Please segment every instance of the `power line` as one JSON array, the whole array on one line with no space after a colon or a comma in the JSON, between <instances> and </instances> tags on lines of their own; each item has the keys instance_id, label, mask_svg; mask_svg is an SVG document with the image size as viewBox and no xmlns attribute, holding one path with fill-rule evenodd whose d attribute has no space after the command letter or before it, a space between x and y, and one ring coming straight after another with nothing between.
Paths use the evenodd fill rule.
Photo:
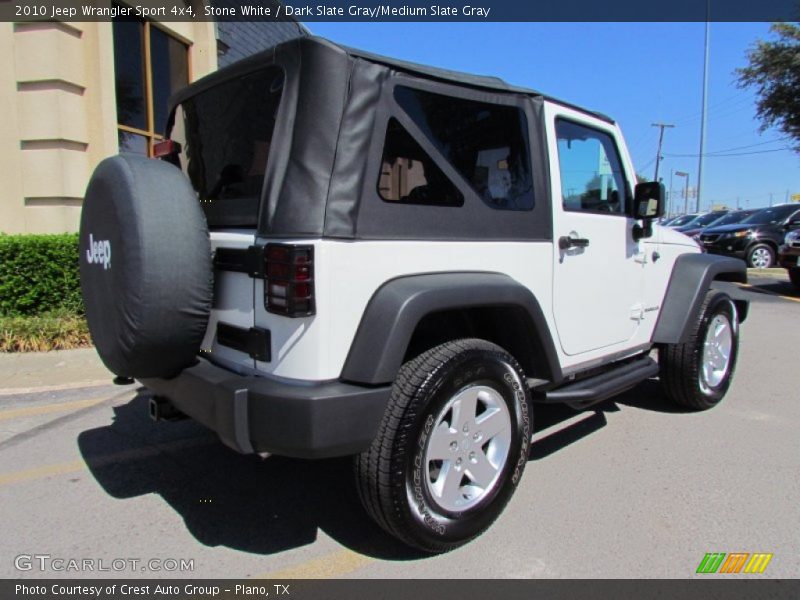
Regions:
<instances>
[{"instance_id":1,"label":"power line","mask_svg":"<svg viewBox=\"0 0 800 600\"><path fill-rule=\"evenodd\" d=\"M757 154L768 153L792 150L790 147L784 147L782 148L775 149L737 153L726 153L722 154L718 153L710 153L702 155L704 157L716 158L717 157L726 157L743 156ZM673 158L680 157L699 157L699 154L666 154L665 156Z\"/></svg>"}]
</instances>

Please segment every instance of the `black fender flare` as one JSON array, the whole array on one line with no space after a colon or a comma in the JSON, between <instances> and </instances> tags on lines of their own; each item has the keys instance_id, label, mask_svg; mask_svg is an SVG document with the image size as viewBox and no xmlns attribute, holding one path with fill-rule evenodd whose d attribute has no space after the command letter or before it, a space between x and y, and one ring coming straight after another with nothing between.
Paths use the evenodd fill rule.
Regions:
<instances>
[{"instance_id":1,"label":"black fender flare","mask_svg":"<svg viewBox=\"0 0 800 600\"><path fill-rule=\"evenodd\" d=\"M672 344L685 342L688 338L692 324L696 319L706 293L716 281L747 283L747 269L743 260L718 255L693 253L679 256L675 262L663 301L658 319L653 333L652 342L658 344ZM743 321L746 314L747 300L740 295L735 297L737 308L742 307L746 310L739 310L739 320ZM732 286L724 291L735 294L736 290Z\"/></svg>"},{"instance_id":2,"label":"black fender flare","mask_svg":"<svg viewBox=\"0 0 800 600\"><path fill-rule=\"evenodd\" d=\"M552 337L540 304L528 288L505 274L490 272L453 272L409 275L387 281L375 292L367 305L352 343L341 374L341 380L372 385L386 384L393 381L401 366L412 335L420 321L431 313L452 309L488 307L508 307L517 309L527 329L519 334L534 336L532 342L538 344L538 353L546 364L541 367L551 381L561 381L562 374Z\"/></svg>"}]
</instances>

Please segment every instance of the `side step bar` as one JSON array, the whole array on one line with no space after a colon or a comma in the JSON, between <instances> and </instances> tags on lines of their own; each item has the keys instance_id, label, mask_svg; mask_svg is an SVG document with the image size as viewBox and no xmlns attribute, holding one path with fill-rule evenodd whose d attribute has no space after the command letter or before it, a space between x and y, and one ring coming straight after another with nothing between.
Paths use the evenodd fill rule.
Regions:
<instances>
[{"instance_id":1,"label":"side step bar","mask_svg":"<svg viewBox=\"0 0 800 600\"><path fill-rule=\"evenodd\" d=\"M596 403L600 402L629 389L659 372L658 363L648 356L635 360L588 378L545 392L545 396L542 401L546 403L564 403L575 409L582 409Z\"/></svg>"}]
</instances>

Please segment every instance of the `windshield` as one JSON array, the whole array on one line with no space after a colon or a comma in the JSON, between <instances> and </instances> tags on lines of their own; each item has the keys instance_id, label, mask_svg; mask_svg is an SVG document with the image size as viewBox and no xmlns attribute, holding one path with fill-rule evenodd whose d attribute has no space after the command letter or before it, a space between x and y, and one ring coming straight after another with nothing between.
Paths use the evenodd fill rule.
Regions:
<instances>
[{"instance_id":1,"label":"windshield","mask_svg":"<svg viewBox=\"0 0 800 600\"><path fill-rule=\"evenodd\" d=\"M219 84L187 99L176 108L169 137L181 144L182 149L178 159L182 170L186 173L198 195L210 228L237 227L256 227L261 194L273 132L284 80L283 71L276 67L271 67Z\"/></svg>"},{"instance_id":2,"label":"windshield","mask_svg":"<svg viewBox=\"0 0 800 600\"><path fill-rule=\"evenodd\" d=\"M698 216L691 213L691 215L686 215L679 217L670 223L669 224L670 227L678 227L689 224L692 221Z\"/></svg>"},{"instance_id":3,"label":"windshield","mask_svg":"<svg viewBox=\"0 0 800 600\"><path fill-rule=\"evenodd\" d=\"M718 212L713 213L708 213L704 215L698 217L692 221L687 225L694 227L705 227L713 223L715 224L723 215Z\"/></svg>"},{"instance_id":4,"label":"windshield","mask_svg":"<svg viewBox=\"0 0 800 600\"><path fill-rule=\"evenodd\" d=\"M783 221L795 212L800 210L799 206L781 206L761 210L753 214L749 217L740 222L743 224L776 224Z\"/></svg>"},{"instance_id":5,"label":"windshield","mask_svg":"<svg viewBox=\"0 0 800 600\"><path fill-rule=\"evenodd\" d=\"M754 213L746 211L735 212L729 213L722 217L714 221L709 225L714 227L739 223L744 219Z\"/></svg>"}]
</instances>

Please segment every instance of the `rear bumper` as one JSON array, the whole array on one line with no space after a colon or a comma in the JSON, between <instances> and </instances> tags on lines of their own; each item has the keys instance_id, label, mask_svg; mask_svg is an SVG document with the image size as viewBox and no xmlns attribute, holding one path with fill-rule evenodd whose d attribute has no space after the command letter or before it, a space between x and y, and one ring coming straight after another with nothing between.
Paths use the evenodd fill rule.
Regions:
<instances>
[{"instance_id":1,"label":"rear bumper","mask_svg":"<svg viewBox=\"0 0 800 600\"><path fill-rule=\"evenodd\" d=\"M291 383L260 377L239 375L202 359L196 365L183 371L173 379L143 379L142 383L156 394L168 398L179 410L216 432L224 443L242 453L265 452L300 458L322 458L355 454L368 448L377 433L391 390L391 386L365 387L336 381Z\"/></svg>"}]
</instances>

